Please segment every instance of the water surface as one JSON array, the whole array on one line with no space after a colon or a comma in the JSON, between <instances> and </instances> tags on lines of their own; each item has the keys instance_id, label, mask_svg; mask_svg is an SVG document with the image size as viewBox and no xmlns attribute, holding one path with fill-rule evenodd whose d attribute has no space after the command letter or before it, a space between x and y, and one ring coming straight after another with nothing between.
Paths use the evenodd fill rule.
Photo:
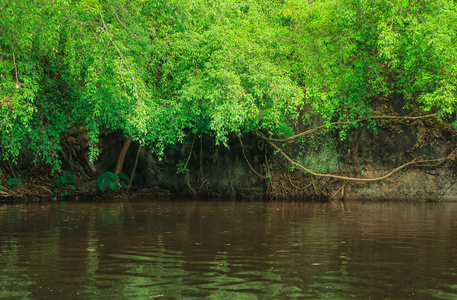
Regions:
<instances>
[{"instance_id":1,"label":"water surface","mask_svg":"<svg viewBox=\"0 0 457 300\"><path fill-rule=\"evenodd\" d=\"M119 203L97 203L5 205L0 206L0 298L69 299L147 299L151 298L174 299L276 299L280 298L333 299L457 299L457 203L347 203L325 204L281 202L221 202L145 200Z\"/></svg>"}]
</instances>

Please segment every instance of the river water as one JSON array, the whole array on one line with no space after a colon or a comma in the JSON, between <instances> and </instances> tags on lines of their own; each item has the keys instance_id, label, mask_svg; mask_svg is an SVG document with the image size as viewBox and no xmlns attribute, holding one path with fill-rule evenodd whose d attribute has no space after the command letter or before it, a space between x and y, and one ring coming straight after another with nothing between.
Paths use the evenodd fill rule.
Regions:
<instances>
[{"instance_id":1,"label":"river water","mask_svg":"<svg viewBox=\"0 0 457 300\"><path fill-rule=\"evenodd\" d=\"M320 299L457 299L457 203L363 203L357 202L326 204L287 202L174 201L144 200L118 203L65 203L10 205L0 206L0 298L23 299L152 299L287 299L291 298Z\"/></svg>"}]
</instances>

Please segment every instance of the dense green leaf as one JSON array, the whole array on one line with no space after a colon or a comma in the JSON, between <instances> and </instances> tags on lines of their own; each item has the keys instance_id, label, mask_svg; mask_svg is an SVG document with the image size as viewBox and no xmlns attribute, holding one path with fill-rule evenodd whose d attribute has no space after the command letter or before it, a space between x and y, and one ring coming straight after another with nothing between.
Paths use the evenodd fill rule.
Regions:
<instances>
[{"instance_id":1,"label":"dense green leaf","mask_svg":"<svg viewBox=\"0 0 457 300\"><path fill-rule=\"evenodd\" d=\"M67 178L65 176L61 176L57 178L54 182L54 186L58 186L57 187L65 185L67 182Z\"/></svg>"},{"instance_id":2,"label":"dense green leaf","mask_svg":"<svg viewBox=\"0 0 457 300\"><path fill-rule=\"evenodd\" d=\"M121 182L123 181L127 183L127 184L131 184L131 182L129 178L124 172L119 172L121 173L117 174Z\"/></svg>"},{"instance_id":3,"label":"dense green leaf","mask_svg":"<svg viewBox=\"0 0 457 300\"><path fill-rule=\"evenodd\" d=\"M53 185L56 187L60 187L64 186L68 184L75 184L75 182L74 175L72 171L69 170L65 172L65 174L59 177L55 180Z\"/></svg>"},{"instance_id":4,"label":"dense green leaf","mask_svg":"<svg viewBox=\"0 0 457 300\"><path fill-rule=\"evenodd\" d=\"M101 191L108 187L112 190L113 190L116 188L117 176L112 172L107 171L107 172L102 173L95 181Z\"/></svg>"},{"instance_id":5,"label":"dense green leaf","mask_svg":"<svg viewBox=\"0 0 457 300\"><path fill-rule=\"evenodd\" d=\"M88 130L90 160L97 158L100 129L119 130L150 147L159 156L165 148L181 142L187 132L212 135L217 143L226 143L230 134L242 134L260 129L275 134L290 134L300 112L305 121L310 115L318 115L329 122L335 119L349 121L374 113L373 99L387 99L393 102L399 96L423 110L436 110L442 115L456 112L457 78L457 5L451 0L430 1L374 0L267 1L251 0L170 0L146 1L138 0L64 1L13 0L0 2L0 146L2 158L15 162L21 149L28 146L38 159L60 169L60 140L73 128L82 127ZM57 184L73 183L73 173L68 173Z\"/></svg>"},{"instance_id":6,"label":"dense green leaf","mask_svg":"<svg viewBox=\"0 0 457 300\"><path fill-rule=\"evenodd\" d=\"M20 185L21 185L22 181L22 179L20 178L16 178L16 179L11 177L8 179L8 183L10 187L14 188Z\"/></svg>"}]
</instances>

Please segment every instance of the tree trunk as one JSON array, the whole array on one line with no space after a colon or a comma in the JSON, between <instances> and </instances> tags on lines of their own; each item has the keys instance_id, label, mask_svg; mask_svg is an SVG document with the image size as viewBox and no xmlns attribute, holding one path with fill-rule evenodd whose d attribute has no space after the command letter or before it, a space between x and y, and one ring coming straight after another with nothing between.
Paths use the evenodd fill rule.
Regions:
<instances>
[{"instance_id":1,"label":"tree trunk","mask_svg":"<svg viewBox=\"0 0 457 300\"><path fill-rule=\"evenodd\" d=\"M129 136L125 141L122 148L120 153L118 157L114 172L115 174L119 174L122 171L123 165L127 152L132 141L132 138Z\"/></svg>"}]
</instances>

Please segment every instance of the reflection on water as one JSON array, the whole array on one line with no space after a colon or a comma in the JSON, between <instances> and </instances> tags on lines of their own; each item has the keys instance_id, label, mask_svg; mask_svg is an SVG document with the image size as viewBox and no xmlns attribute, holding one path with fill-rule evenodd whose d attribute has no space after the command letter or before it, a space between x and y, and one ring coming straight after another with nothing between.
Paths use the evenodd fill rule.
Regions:
<instances>
[{"instance_id":1,"label":"reflection on water","mask_svg":"<svg viewBox=\"0 0 457 300\"><path fill-rule=\"evenodd\" d=\"M0 297L23 298L118 298L152 298L179 299L184 298L239 299L307 298L316 299L403 299L412 297L420 299L456 299L457 292L457 204L360 203L316 204L309 203L263 202L144 201L117 203L91 203L0 206Z\"/></svg>"}]
</instances>

